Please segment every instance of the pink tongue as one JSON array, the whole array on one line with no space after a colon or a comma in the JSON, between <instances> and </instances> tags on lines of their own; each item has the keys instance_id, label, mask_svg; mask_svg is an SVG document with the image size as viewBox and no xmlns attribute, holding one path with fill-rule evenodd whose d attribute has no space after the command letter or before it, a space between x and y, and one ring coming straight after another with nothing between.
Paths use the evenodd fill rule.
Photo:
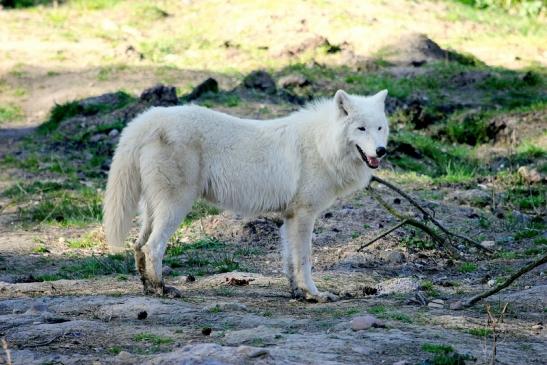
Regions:
<instances>
[{"instance_id":1,"label":"pink tongue","mask_svg":"<svg viewBox=\"0 0 547 365\"><path fill-rule=\"evenodd\" d=\"M370 165L375 167L379 166L379 159L375 158L376 157L371 157L367 156L368 160L370 164Z\"/></svg>"}]
</instances>

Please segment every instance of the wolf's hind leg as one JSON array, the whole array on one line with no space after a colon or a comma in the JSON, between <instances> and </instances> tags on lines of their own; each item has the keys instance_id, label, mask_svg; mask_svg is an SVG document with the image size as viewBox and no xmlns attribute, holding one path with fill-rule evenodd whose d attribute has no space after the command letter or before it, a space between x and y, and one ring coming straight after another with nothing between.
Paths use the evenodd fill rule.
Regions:
<instances>
[{"instance_id":1,"label":"wolf's hind leg","mask_svg":"<svg viewBox=\"0 0 547 365\"><path fill-rule=\"evenodd\" d=\"M324 302L337 300L337 296L328 292L319 292L312 278L311 272L312 234L315 217L306 211L296 213L294 217L286 220L286 230L291 259L293 270L293 276L296 282L296 288L293 292L293 296L302 298L311 302Z\"/></svg>"},{"instance_id":2,"label":"wolf's hind leg","mask_svg":"<svg viewBox=\"0 0 547 365\"><path fill-rule=\"evenodd\" d=\"M153 217L152 230L149 239L142 248L145 256L145 263L144 272L142 277L145 293L150 294L164 295L172 297L180 297L181 293L175 288L164 286L162 275L162 264L163 258L167 245L169 239L179 226L182 220L190 210L197 195L184 192L176 198L162 199L153 207Z\"/></svg>"},{"instance_id":3,"label":"wolf's hind leg","mask_svg":"<svg viewBox=\"0 0 547 365\"><path fill-rule=\"evenodd\" d=\"M144 202L142 212L142 219L140 231L137 239L134 244L134 251L136 267L138 271L142 278L145 272L145 255L142 250L142 246L147 242L150 236L152 229L152 212L148 203Z\"/></svg>"}]
</instances>

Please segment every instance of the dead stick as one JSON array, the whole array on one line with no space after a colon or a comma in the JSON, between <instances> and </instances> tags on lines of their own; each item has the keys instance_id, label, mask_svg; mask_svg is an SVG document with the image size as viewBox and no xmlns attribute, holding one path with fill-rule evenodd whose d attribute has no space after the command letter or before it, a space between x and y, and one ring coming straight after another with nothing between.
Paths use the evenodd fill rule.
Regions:
<instances>
[{"instance_id":1,"label":"dead stick","mask_svg":"<svg viewBox=\"0 0 547 365\"><path fill-rule=\"evenodd\" d=\"M371 181L375 181L393 190L402 196L410 203L415 207L423 214L425 219L430 220L434 224L447 235L456 237L465 241L479 249L485 251L489 253L493 253L493 251L487 248L482 246L477 242L465 236L457 234L452 232L446 228L437 220L424 208L414 199L408 194L396 186L385 180L376 176L372 176Z\"/></svg>"},{"instance_id":2,"label":"dead stick","mask_svg":"<svg viewBox=\"0 0 547 365\"><path fill-rule=\"evenodd\" d=\"M487 291L473 297L463 304L462 308L470 307L482 299L486 298L498 292L507 287L511 284L517 279L528 272L541 265L547 263L547 255L546 255L522 268L516 273L509 277L506 281L499 285Z\"/></svg>"},{"instance_id":3,"label":"dead stick","mask_svg":"<svg viewBox=\"0 0 547 365\"><path fill-rule=\"evenodd\" d=\"M401 214L386 202L377 194L375 194L373 188L369 186L370 195L391 214L401 220L407 220L406 224L408 224L420 229L426 233L438 244L445 247L450 251L452 255L459 257L459 253L451 246L446 244L445 240L436 232L431 228L425 224L405 215Z\"/></svg>"},{"instance_id":4,"label":"dead stick","mask_svg":"<svg viewBox=\"0 0 547 365\"><path fill-rule=\"evenodd\" d=\"M404 225L408 223L409 222L405 219L394 226L386 230L375 237L366 243L361 246L357 251L359 252L381 238L386 236L397 229Z\"/></svg>"}]
</instances>

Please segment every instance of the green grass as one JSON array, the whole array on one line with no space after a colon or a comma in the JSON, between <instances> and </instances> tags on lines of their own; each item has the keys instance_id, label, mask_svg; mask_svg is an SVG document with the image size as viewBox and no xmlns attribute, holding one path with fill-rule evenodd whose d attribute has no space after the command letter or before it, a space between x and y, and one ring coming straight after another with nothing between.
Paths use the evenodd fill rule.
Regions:
<instances>
[{"instance_id":1,"label":"green grass","mask_svg":"<svg viewBox=\"0 0 547 365\"><path fill-rule=\"evenodd\" d=\"M432 281L428 280L423 280L420 285L421 289L425 291L430 297L438 297L440 294L438 290L435 287Z\"/></svg>"},{"instance_id":2,"label":"green grass","mask_svg":"<svg viewBox=\"0 0 547 365\"><path fill-rule=\"evenodd\" d=\"M197 220L201 219L210 215L216 215L221 213L221 210L201 198L194 203L191 211L185 218L182 225L186 226Z\"/></svg>"},{"instance_id":3,"label":"green grass","mask_svg":"<svg viewBox=\"0 0 547 365\"><path fill-rule=\"evenodd\" d=\"M61 104L56 104L51 111L48 119L46 122L39 126L38 131L42 133L49 133L57 129L62 122L73 117L80 115L93 115L101 113L107 113L121 108L127 105L136 99L123 91L117 91L117 102L115 103L99 104L101 103L93 104L83 105L78 101L72 101Z\"/></svg>"},{"instance_id":4,"label":"green grass","mask_svg":"<svg viewBox=\"0 0 547 365\"><path fill-rule=\"evenodd\" d=\"M469 333L474 336L481 337L486 337L490 336L493 332L493 330L489 328L481 327L477 328L472 328L468 330Z\"/></svg>"},{"instance_id":5,"label":"green grass","mask_svg":"<svg viewBox=\"0 0 547 365\"><path fill-rule=\"evenodd\" d=\"M95 234L93 233L94 232L83 235L82 237L76 239L72 239L67 241L67 245L69 248L78 249L88 249L96 247L99 243Z\"/></svg>"},{"instance_id":6,"label":"green grass","mask_svg":"<svg viewBox=\"0 0 547 365\"><path fill-rule=\"evenodd\" d=\"M143 332L138 334L133 337L133 340L137 342L145 342L150 343L156 345L165 345L174 343L173 339L169 337L157 335L150 333Z\"/></svg>"},{"instance_id":7,"label":"green grass","mask_svg":"<svg viewBox=\"0 0 547 365\"><path fill-rule=\"evenodd\" d=\"M38 201L25 207L19 208L19 215L22 220L28 222L54 224L60 224L64 226L82 225L88 223L97 222L102 219L102 201L101 196L97 190L90 188L84 187L77 190L65 190L51 191L40 196Z\"/></svg>"},{"instance_id":8,"label":"green grass","mask_svg":"<svg viewBox=\"0 0 547 365\"><path fill-rule=\"evenodd\" d=\"M213 237L206 237L195 241L191 243L179 243L176 234L172 241L177 242L168 246L164 262L172 268L183 268L185 273L197 276L235 271L241 268L240 264L236 259L236 253L230 253L226 244Z\"/></svg>"},{"instance_id":9,"label":"green grass","mask_svg":"<svg viewBox=\"0 0 547 365\"><path fill-rule=\"evenodd\" d=\"M474 263L470 262L464 262L458 267L458 271L462 273L469 273L477 271L478 267L478 265Z\"/></svg>"},{"instance_id":10,"label":"green grass","mask_svg":"<svg viewBox=\"0 0 547 365\"><path fill-rule=\"evenodd\" d=\"M8 122L14 122L20 120L24 115L22 110L19 106L13 105L0 105L0 124Z\"/></svg>"},{"instance_id":11,"label":"green grass","mask_svg":"<svg viewBox=\"0 0 547 365\"><path fill-rule=\"evenodd\" d=\"M72 280L77 279L87 279L102 275L121 274L134 274L135 272L133 255L113 254L112 255L102 256L94 256L86 257L71 263L61 266L57 273L40 275L35 276L38 281L54 281L62 279L68 279Z\"/></svg>"},{"instance_id":12,"label":"green grass","mask_svg":"<svg viewBox=\"0 0 547 365\"><path fill-rule=\"evenodd\" d=\"M514 239L519 241L524 239L531 238L538 236L541 232L541 231L534 229L525 229L520 231L519 231L514 235Z\"/></svg>"},{"instance_id":13,"label":"green grass","mask_svg":"<svg viewBox=\"0 0 547 365\"><path fill-rule=\"evenodd\" d=\"M421 348L423 351L436 354L443 353L453 352L454 351L453 347L449 345L439 344L423 343L425 344L422 344Z\"/></svg>"}]
</instances>

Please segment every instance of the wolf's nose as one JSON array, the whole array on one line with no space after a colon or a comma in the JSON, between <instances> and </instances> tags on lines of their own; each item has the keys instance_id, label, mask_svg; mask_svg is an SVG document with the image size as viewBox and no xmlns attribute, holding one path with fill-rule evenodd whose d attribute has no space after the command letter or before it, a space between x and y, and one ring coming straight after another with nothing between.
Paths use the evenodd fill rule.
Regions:
<instances>
[{"instance_id":1,"label":"wolf's nose","mask_svg":"<svg viewBox=\"0 0 547 365\"><path fill-rule=\"evenodd\" d=\"M386 150L385 147L378 147L376 150L377 157L382 157L386 154Z\"/></svg>"}]
</instances>

